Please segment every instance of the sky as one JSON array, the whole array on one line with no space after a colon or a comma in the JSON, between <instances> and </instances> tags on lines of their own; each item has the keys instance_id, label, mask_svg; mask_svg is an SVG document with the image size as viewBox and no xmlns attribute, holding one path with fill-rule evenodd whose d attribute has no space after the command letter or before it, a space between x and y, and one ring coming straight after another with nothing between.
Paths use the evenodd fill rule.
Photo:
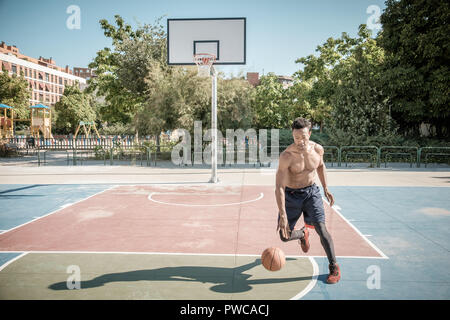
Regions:
<instances>
[{"instance_id":1,"label":"sky","mask_svg":"<svg viewBox=\"0 0 450 320\"><path fill-rule=\"evenodd\" d=\"M272 72L278 75L290 76L303 67L294 60L316 53L315 49L330 37L339 38L343 31L356 38L359 24L374 23L378 12L367 9L377 5L381 12L386 8L384 0L203 0L42 0L37 1L19 0L0 0L0 40L9 45L16 45L22 54L36 58L53 58L58 66L85 67L95 58L97 52L105 47L112 47L111 40L104 35L99 23L102 18L114 24L114 15L118 14L135 29L138 24L154 24L158 18L163 17L162 24L166 28L166 18L201 18L246 17L247 25L247 50L246 65L232 66L217 66L218 70L230 75L249 72L258 72L262 75ZM66 10L73 5L79 6L79 28L71 29L67 27L67 20L76 21L70 18L74 12ZM374 35L380 30L373 28Z\"/></svg>"}]
</instances>

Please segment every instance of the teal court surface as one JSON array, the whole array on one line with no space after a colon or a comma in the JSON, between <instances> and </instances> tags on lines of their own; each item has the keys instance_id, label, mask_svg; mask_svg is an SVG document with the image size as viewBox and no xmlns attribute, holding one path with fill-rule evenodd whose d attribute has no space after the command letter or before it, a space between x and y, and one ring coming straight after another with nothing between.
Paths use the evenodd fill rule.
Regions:
<instances>
[{"instance_id":1,"label":"teal court surface","mask_svg":"<svg viewBox=\"0 0 450 320\"><path fill-rule=\"evenodd\" d=\"M311 250L305 255L296 241L282 243L276 232L277 210L274 192L274 170L228 169L219 170L219 184L207 183L210 171L201 169L114 168L2 167L0 172L0 300L33 299L209 300L213 299L228 300L336 300L403 299L446 300L450 298L450 171L439 170L328 169L328 183L337 203L331 208L324 199L327 226L333 238L342 276L341 281L334 285L327 284L328 262L315 232L311 230ZM279 247L286 254L286 264L279 272L265 271L259 257L266 247ZM304 226L301 219L297 227Z\"/></svg>"}]
</instances>

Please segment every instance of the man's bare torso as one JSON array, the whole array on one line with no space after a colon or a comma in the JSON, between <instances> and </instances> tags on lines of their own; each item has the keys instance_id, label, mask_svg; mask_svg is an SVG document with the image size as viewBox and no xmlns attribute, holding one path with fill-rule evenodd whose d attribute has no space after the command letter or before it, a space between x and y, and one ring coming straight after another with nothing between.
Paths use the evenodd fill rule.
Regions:
<instances>
[{"instance_id":1,"label":"man's bare torso","mask_svg":"<svg viewBox=\"0 0 450 320\"><path fill-rule=\"evenodd\" d=\"M316 170L319 166L321 162L321 156L318 152L319 145L311 141L310 140L308 148L305 150L301 150L294 144L291 145L282 153L284 158L289 162L288 167L289 174L288 175L287 187L294 188L303 188L312 185L315 180Z\"/></svg>"}]
</instances>

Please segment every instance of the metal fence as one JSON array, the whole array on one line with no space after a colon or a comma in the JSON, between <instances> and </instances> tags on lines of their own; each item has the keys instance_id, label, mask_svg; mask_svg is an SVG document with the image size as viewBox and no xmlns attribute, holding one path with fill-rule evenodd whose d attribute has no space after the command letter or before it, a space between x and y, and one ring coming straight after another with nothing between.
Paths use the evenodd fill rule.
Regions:
<instances>
[{"instance_id":1,"label":"metal fence","mask_svg":"<svg viewBox=\"0 0 450 320\"><path fill-rule=\"evenodd\" d=\"M152 140L142 140L138 141L132 137L111 136L100 138L86 138L56 137L52 139L34 139L19 137L7 139L7 143L15 148L18 154L35 155L39 165L49 159L48 152L53 151L66 151L67 164L83 164L90 160L102 161L104 165L112 165L126 161L135 164L150 166L162 161L170 161L173 144L157 145ZM332 166L347 167L349 163L368 163L372 167L380 167L383 161L386 168L388 163L399 162L408 163L411 168L414 166L420 168L422 164L426 167L431 163L445 163L450 164L450 147L423 147L399 146L324 146L324 160ZM245 151L244 164L259 166L271 165L271 161L278 160L279 154L289 146L285 145L278 146L278 154L272 155L271 145L262 147L257 142L247 141L243 144L229 144L224 138L222 152L217 153L219 157L218 164L223 167L238 164L243 164L242 158L238 159L238 151ZM192 149L189 160L182 156L184 160L178 165L183 166L194 165L198 159L204 160L203 147L201 152ZM254 152L257 148L256 158Z\"/></svg>"},{"instance_id":2,"label":"metal fence","mask_svg":"<svg viewBox=\"0 0 450 320\"><path fill-rule=\"evenodd\" d=\"M388 162L404 162L409 163L410 168L414 167L420 168L423 163L427 168L428 164L437 162L450 164L450 147L423 147L399 146L343 146L339 147L335 146L323 146L324 150L324 160L334 166L335 162L339 168L345 163L345 168L350 163L368 163L373 167L381 167L382 160L386 168ZM286 146L279 146L280 152L288 147ZM262 150L270 153L270 147L266 147Z\"/></svg>"},{"instance_id":3,"label":"metal fence","mask_svg":"<svg viewBox=\"0 0 450 320\"><path fill-rule=\"evenodd\" d=\"M110 148L119 146L123 148L132 148L140 144L140 142L136 142L134 138L129 137L125 138L116 137L96 138L76 138L76 139L68 137L62 138L30 138L21 137L17 138L11 138L7 139L8 144L17 146L19 150L30 148L37 148L43 150L63 150L82 149L86 150L102 148Z\"/></svg>"}]
</instances>

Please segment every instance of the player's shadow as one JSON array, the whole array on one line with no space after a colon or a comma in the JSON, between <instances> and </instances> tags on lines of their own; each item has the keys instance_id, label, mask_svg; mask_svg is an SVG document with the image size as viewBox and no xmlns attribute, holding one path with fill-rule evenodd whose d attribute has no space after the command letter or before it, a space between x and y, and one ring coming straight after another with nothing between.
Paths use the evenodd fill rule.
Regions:
<instances>
[{"instance_id":1,"label":"player's shadow","mask_svg":"<svg viewBox=\"0 0 450 320\"><path fill-rule=\"evenodd\" d=\"M215 267L187 266L156 268L158 269L139 270L127 272L105 274L90 280L80 282L80 290L86 289L100 287L108 283L115 282L154 281L171 281L192 282L211 283L215 285L210 288L213 291L221 293L234 293L245 292L251 290L253 285L277 283L285 283L304 280L312 280L312 276L283 278L272 278L248 280L252 275L244 272L250 269L261 264L261 260L258 259L248 264L233 268ZM49 289L56 290L69 290L68 286L66 282L58 282L49 286ZM295 260L292 257L285 260Z\"/></svg>"}]
</instances>

